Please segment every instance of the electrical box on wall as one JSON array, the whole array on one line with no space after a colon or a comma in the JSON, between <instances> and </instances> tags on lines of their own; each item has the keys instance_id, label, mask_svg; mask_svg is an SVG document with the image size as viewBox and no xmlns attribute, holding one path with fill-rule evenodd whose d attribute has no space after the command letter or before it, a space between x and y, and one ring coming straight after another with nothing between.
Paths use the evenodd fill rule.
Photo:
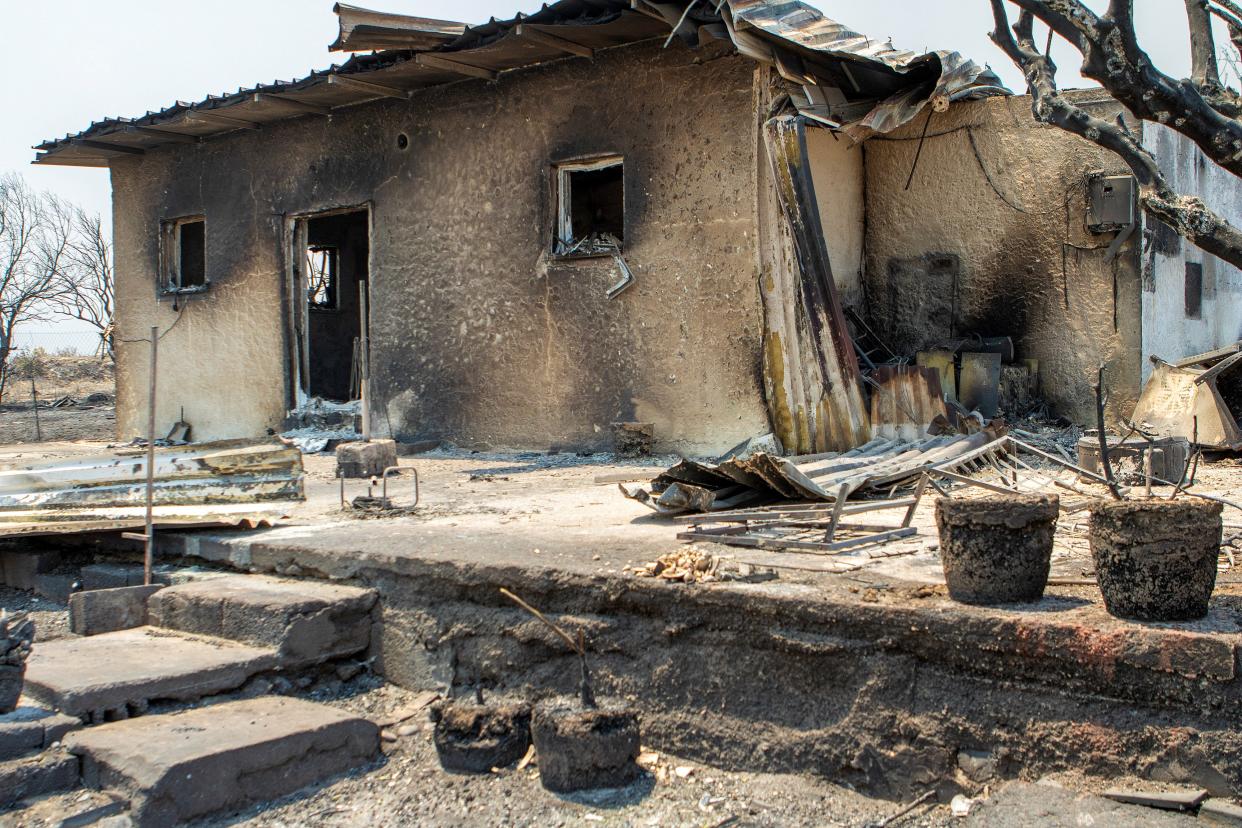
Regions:
<instances>
[{"instance_id":1,"label":"electrical box on wall","mask_svg":"<svg viewBox=\"0 0 1242 828\"><path fill-rule=\"evenodd\" d=\"M1088 185L1087 226L1090 231L1097 233L1110 232L1129 226L1136 221L1136 182L1132 175L1098 175L1090 178Z\"/></svg>"}]
</instances>

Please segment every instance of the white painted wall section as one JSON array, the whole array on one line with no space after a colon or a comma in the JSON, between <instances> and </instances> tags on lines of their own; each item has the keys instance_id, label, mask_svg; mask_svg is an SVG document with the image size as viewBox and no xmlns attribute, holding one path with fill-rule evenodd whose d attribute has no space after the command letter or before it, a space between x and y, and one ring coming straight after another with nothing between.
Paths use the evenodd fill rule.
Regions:
<instances>
[{"instance_id":1,"label":"white painted wall section","mask_svg":"<svg viewBox=\"0 0 1242 828\"><path fill-rule=\"evenodd\" d=\"M1178 237L1170 229L1144 215L1142 272L1143 380L1149 377L1152 367L1149 357L1153 355L1171 361L1224 346L1242 338L1242 272ZM1242 181L1214 165L1189 139L1162 125L1143 123L1143 144L1154 154L1174 191L1201 197L1208 206L1237 226L1242 226ZM1187 263L1201 267L1201 308L1197 317L1187 314Z\"/></svg>"},{"instance_id":2,"label":"white painted wall section","mask_svg":"<svg viewBox=\"0 0 1242 828\"><path fill-rule=\"evenodd\" d=\"M843 135L835 135L827 128L807 128L808 153L821 220L835 282L845 305L857 304L862 299L862 276L865 230L865 180L862 148Z\"/></svg>"}]
</instances>

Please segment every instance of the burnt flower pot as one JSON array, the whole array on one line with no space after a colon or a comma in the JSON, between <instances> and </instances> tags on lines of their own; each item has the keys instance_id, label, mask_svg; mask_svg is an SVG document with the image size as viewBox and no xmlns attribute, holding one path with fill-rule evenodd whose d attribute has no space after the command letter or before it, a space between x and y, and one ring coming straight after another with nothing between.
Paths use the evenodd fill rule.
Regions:
<instances>
[{"instance_id":1,"label":"burnt flower pot","mask_svg":"<svg viewBox=\"0 0 1242 828\"><path fill-rule=\"evenodd\" d=\"M541 702L535 707L532 730L541 781L545 788L560 793L591 789L623 787L642 775L636 762L640 747L639 713L620 702L601 700L597 708L585 708L578 699L559 698Z\"/></svg>"},{"instance_id":2,"label":"burnt flower pot","mask_svg":"<svg viewBox=\"0 0 1242 828\"><path fill-rule=\"evenodd\" d=\"M986 605L1038 601L1042 596L1048 579L1053 541L1059 508L1059 498L1054 495L1023 495L1015 494L970 498L939 498L936 513L943 568L950 596L961 603Z\"/></svg>"},{"instance_id":3,"label":"burnt flower pot","mask_svg":"<svg viewBox=\"0 0 1242 828\"><path fill-rule=\"evenodd\" d=\"M450 702L434 707L431 714L435 720L433 739L441 764L446 770L473 773L487 773L493 768L503 768L523 758L531 742L530 725L532 712L527 704L492 706L467 703Z\"/></svg>"},{"instance_id":4,"label":"burnt flower pot","mask_svg":"<svg viewBox=\"0 0 1242 828\"><path fill-rule=\"evenodd\" d=\"M1179 500L1099 501L1092 506L1089 538L1099 584L1108 613L1121 618L1149 621L1184 621L1205 617L1215 584L1222 533L1222 504L1193 497Z\"/></svg>"}]
</instances>

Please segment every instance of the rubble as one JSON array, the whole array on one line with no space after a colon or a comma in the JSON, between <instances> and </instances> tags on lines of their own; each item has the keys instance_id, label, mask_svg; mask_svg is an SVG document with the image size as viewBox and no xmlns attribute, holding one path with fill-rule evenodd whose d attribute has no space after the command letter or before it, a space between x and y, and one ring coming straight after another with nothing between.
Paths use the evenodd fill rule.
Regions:
<instances>
[{"instance_id":1,"label":"rubble","mask_svg":"<svg viewBox=\"0 0 1242 828\"><path fill-rule=\"evenodd\" d=\"M5 714L15 710L22 692L27 660L30 654L35 632L34 623L24 613L11 616L0 612L0 714Z\"/></svg>"},{"instance_id":2,"label":"rubble","mask_svg":"<svg viewBox=\"0 0 1242 828\"><path fill-rule=\"evenodd\" d=\"M704 551L687 547L662 556L651 562L643 565L626 567L624 570L640 577L651 577L673 582L690 583L710 582L718 580L718 572L722 563L720 558Z\"/></svg>"}]
</instances>

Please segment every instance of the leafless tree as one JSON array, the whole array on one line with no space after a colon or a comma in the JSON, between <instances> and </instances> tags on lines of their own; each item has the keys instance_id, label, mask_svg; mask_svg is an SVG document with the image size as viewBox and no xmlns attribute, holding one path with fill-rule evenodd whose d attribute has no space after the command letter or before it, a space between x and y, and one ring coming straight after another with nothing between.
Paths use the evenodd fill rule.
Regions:
<instances>
[{"instance_id":1,"label":"leafless tree","mask_svg":"<svg viewBox=\"0 0 1242 828\"><path fill-rule=\"evenodd\" d=\"M65 266L62 270L64 289L62 313L90 324L99 336L97 355L113 359L114 306L115 302L112 251L98 214L90 215L77 206L68 206L72 231ZM67 206L62 202L57 205L62 209Z\"/></svg>"},{"instance_id":2,"label":"leafless tree","mask_svg":"<svg viewBox=\"0 0 1242 828\"><path fill-rule=\"evenodd\" d=\"M1230 31L1232 48L1242 54L1242 7L1232 0L1184 0L1190 35L1193 65L1191 78L1177 80L1159 70L1139 44L1134 25L1133 0L1110 0L1106 13L1098 14L1080 0L990 0L995 24L991 39L1023 70L1033 101L1035 119L1067 130L1119 155L1137 177L1141 207L1203 250L1242 268L1242 233L1197 197L1176 192L1158 166L1157 160L1120 118L1114 123L1093 116L1059 93L1056 81L1057 68L1047 48L1041 51L1033 29L1036 19L1049 27L1050 33L1069 42L1083 56L1082 75L1098 82L1139 120L1162 124L1188 137L1217 165L1236 176L1242 176L1242 96L1221 82L1211 16L1224 20ZM1021 9L1017 20L1010 29L1007 1Z\"/></svg>"},{"instance_id":3,"label":"leafless tree","mask_svg":"<svg viewBox=\"0 0 1242 828\"><path fill-rule=\"evenodd\" d=\"M70 211L60 200L49 194L35 192L16 174L0 175L0 399L2 399L8 377L14 330L21 324L51 318L61 306L66 294L64 271L68 258L73 230Z\"/></svg>"}]
</instances>

